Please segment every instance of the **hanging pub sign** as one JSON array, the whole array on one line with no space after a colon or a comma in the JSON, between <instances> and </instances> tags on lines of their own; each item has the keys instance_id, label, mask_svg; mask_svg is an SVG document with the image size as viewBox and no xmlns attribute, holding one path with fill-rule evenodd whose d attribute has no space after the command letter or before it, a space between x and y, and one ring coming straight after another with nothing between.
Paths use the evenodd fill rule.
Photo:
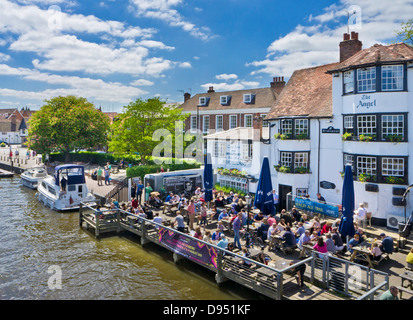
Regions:
<instances>
[{"instance_id":1,"label":"hanging pub sign","mask_svg":"<svg viewBox=\"0 0 413 320\"><path fill-rule=\"evenodd\" d=\"M322 129L322 133L338 133L338 134L340 133L340 129L337 129L331 126L330 126L327 128Z\"/></svg>"},{"instance_id":2,"label":"hanging pub sign","mask_svg":"<svg viewBox=\"0 0 413 320\"><path fill-rule=\"evenodd\" d=\"M336 187L337 186L333 183L328 181L321 181L320 183L320 187L324 189L335 189Z\"/></svg>"}]
</instances>

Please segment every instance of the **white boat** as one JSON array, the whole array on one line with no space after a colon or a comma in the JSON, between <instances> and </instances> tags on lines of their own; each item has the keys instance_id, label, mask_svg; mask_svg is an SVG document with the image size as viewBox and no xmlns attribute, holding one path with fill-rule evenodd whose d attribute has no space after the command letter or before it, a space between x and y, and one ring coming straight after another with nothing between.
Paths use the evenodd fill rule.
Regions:
<instances>
[{"instance_id":1,"label":"white boat","mask_svg":"<svg viewBox=\"0 0 413 320\"><path fill-rule=\"evenodd\" d=\"M54 210L61 211L74 210L79 209L80 202L88 203L91 207L96 205L96 199L88 190L86 183L84 171L84 167L79 165L73 165L69 164L56 167L54 176L48 176L39 183L37 190L38 190L37 195L39 201Z\"/></svg>"},{"instance_id":2,"label":"white boat","mask_svg":"<svg viewBox=\"0 0 413 320\"><path fill-rule=\"evenodd\" d=\"M39 181L46 178L48 176L47 171L45 167L34 167L24 171L20 176L21 178L21 182L23 186L33 189L37 189Z\"/></svg>"}]
</instances>

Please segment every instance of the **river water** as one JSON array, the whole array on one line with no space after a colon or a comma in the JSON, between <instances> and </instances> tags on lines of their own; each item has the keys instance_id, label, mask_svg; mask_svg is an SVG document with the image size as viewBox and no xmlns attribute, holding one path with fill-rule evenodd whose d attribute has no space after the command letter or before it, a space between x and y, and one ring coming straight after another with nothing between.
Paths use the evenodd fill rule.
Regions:
<instances>
[{"instance_id":1,"label":"river water","mask_svg":"<svg viewBox=\"0 0 413 320\"><path fill-rule=\"evenodd\" d=\"M0 299L7 300L17 299L21 300L32 299L50 300L54 299L69 300L102 300L106 299L121 300L139 299L156 300L207 300L264 299L259 295L230 281L218 286L215 281L214 273L186 260L182 260L175 264L172 258L172 253L154 244L149 244L142 247L137 236L124 234L102 237L99 241L87 231L79 227L78 212L60 213L53 211L39 203L35 196L35 191L21 186L17 174L14 178L0 179ZM59 283L53 280L61 273L61 289L53 288Z\"/></svg>"}]
</instances>

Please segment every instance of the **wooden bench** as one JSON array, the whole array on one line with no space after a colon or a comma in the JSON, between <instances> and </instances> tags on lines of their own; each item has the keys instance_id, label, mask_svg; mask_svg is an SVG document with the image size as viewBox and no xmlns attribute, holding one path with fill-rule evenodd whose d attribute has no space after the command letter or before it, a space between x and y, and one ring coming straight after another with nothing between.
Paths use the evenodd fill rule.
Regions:
<instances>
[{"instance_id":1,"label":"wooden bench","mask_svg":"<svg viewBox=\"0 0 413 320\"><path fill-rule=\"evenodd\" d=\"M371 258L371 262L375 265L379 265L381 261L382 262L384 260L389 260L389 258L390 258L388 253L383 253L380 257L380 259L378 260L372 260Z\"/></svg>"},{"instance_id":2,"label":"wooden bench","mask_svg":"<svg viewBox=\"0 0 413 320\"><path fill-rule=\"evenodd\" d=\"M413 296L413 291L407 288L401 286L397 286L397 288L399 292L400 299L402 299L402 293L405 292Z\"/></svg>"}]
</instances>

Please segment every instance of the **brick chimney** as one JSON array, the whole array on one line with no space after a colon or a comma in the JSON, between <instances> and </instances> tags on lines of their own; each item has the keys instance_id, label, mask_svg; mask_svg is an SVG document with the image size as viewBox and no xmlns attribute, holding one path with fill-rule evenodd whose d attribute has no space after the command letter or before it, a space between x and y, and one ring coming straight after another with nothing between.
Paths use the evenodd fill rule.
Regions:
<instances>
[{"instance_id":1,"label":"brick chimney","mask_svg":"<svg viewBox=\"0 0 413 320\"><path fill-rule=\"evenodd\" d=\"M271 88L279 95L285 86L285 84L284 77L274 77L273 80L274 81L270 83Z\"/></svg>"},{"instance_id":2,"label":"brick chimney","mask_svg":"<svg viewBox=\"0 0 413 320\"><path fill-rule=\"evenodd\" d=\"M362 43L358 38L358 33L357 33L353 31L351 33L351 38L348 33L344 33L342 42L340 42L340 62L342 62L346 60L358 52L362 50Z\"/></svg>"},{"instance_id":3,"label":"brick chimney","mask_svg":"<svg viewBox=\"0 0 413 320\"><path fill-rule=\"evenodd\" d=\"M206 92L211 93L215 92L212 86L208 88L210 89Z\"/></svg>"},{"instance_id":4,"label":"brick chimney","mask_svg":"<svg viewBox=\"0 0 413 320\"><path fill-rule=\"evenodd\" d=\"M187 92L185 92L184 95L184 102L188 101L191 97L191 94Z\"/></svg>"}]
</instances>

